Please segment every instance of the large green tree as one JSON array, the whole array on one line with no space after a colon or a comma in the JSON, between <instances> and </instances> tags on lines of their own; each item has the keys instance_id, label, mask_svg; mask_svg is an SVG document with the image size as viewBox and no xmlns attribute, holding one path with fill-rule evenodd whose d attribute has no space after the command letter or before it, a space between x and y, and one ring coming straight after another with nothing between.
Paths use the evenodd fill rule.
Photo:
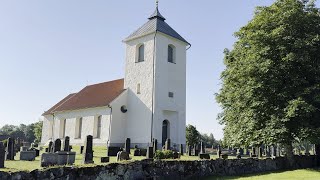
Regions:
<instances>
[{"instance_id":1,"label":"large green tree","mask_svg":"<svg viewBox=\"0 0 320 180\"><path fill-rule=\"evenodd\" d=\"M199 143L200 137L201 137L199 132L198 131L195 126L189 124L188 126L187 124L186 131L186 140L188 145L194 145Z\"/></svg>"},{"instance_id":2,"label":"large green tree","mask_svg":"<svg viewBox=\"0 0 320 180\"><path fill-rule=\"evenodd\" d=\"M292 144L296 139L303 140L309 140L314 143L319 143L320 131L320 22L319 10L315 6L314 1L284 0L278 0L269 7L258 7L255 12L254 17L250 22L235 33L237 39L232 50L225 50L225 62L226 67L221 76L223 83L222 88L216 98L218 102L222 105L223 111L219 116L221 124L225 124L224 134L227 145L241 146L282 143L286 148L288 157L292 157Z\"/></svg>"}]
</instances>

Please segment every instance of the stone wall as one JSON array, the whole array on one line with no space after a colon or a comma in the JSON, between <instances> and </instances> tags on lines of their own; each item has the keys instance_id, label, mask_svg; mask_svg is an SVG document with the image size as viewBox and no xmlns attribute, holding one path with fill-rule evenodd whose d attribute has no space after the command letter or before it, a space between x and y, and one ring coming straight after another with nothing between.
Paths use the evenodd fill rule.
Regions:
<instances>
[{"instance_id":1,"label":"stone wall","mask_svg":"<svg viewBox=\"0 0 320 180\"><path fill-rule=\"evenodd\" d=\"M248 174L282 170L317 167L316 156L296 156L295 158L296 162L295 167L288 167L289 164L285 158L267 159L262 160L254 159L242 159L224 160L220 159L216 160L198 161L159 161L147 160L121 164L109 164L105 166L87 167L61 167L42 170L36 170L29 173L27 172L15 172L17 173L0 172L0 180L13 179L58 179L62 180L67 179L71 180L76 179L86 179L90 180L97 179L167 179L165 180L174 179L199 179L200 177L213 176L224 176Z\"/></svg>"}]
</instances>

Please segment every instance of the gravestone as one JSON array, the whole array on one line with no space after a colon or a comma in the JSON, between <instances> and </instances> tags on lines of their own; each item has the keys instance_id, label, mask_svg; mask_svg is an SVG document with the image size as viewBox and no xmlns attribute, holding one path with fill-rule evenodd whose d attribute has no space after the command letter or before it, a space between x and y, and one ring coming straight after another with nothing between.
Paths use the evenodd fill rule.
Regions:
<instances>
[{"instance_id":1,"label":"gravestone","mask_svg":"<svg viewBox=\"0 0 320 180\"><path fill-rule=\"evenodd\" d=\"M86 138L84 147L83 158L83 163L85 164L94 163L93 158L93 136L89 135Z\"/></svg>"},{"instance_id":2,"label":"gravestone","mask_svg":"<svg viewBox=\"0 0 320 180\"><path fill-rule=\"evenodd\" d=\"M217 155L219 159L221 156L221 147L222 146L218 145L217 150Z\"/></svg>"},{"instance_id":3,"label":"gravestone","mask_svg":"<svg viewBox=\"0 0 320 180\"><path fill-rule=\"evenodd\" d=\"M134 149L134 156L141 156L140 149Z\"/></svg>"},{"instance_id":4,"label":"gravestone","mask_svg":"<svg viewBox=\"0 0 320 180\"><path fill-rule=\"evenodd\" d=\"M171 144L171 140L168 138L165 142L165 150L170 150Z\"/></svg>"},{"instance_id":5,"label":"gravestone","mask_svg":"<svg viewBox=\"0 0 320 180\"><path fill-rule=\"evenodd\" d=\"M154 155L155 153L158 149L157 145L158 147L157 139L153 139L153 151Z\"/></svg>"},{"instance_id":6,"label":"gravestone","mask_svg":"<svg viewBox=\"0 0 320 180\"><path fill-rule=\"evenodd\" d=\"M201 159L205 159L209 160L210 159L210 155L209 154L201 153L199 155L200 160Z\"/></svg>"},{"instance_id":7,"label":"gravestone","mask_svg":"<svg viewBox=\"0 0 320 180\"><path fill-rule=\"evenodd\" d=\"M129 153L128 153L124 151L121 151L117 153L117 162L125 160L129 160Z\"/></svg>"},{"instance_id":8,"label":"gravestone","mask_svg":"<svg viewBox=\"0 0 320 180\"><path fill-rule=\"evenodd\" d=\"M56 139L54 143L53 153L60 151L61 151L61 140L60 139Z\"/></svg>"},{"instance_id":9,"label":"gravestone","mask_svg":"<svg viewBox=\"0 0 320 180\"><path fill-rule=\"evenodd\" d=\"M193 148L193 154L194 156L198 156L199 152L198 150L198 146L195 144Z\"/></svg>"},{"instance_id":10,"label":"gravestone","mask_svg":"<svg viewBox=\"0 0 320 180\"><path fill-rule=\"evenodd\" d=\"M125 144L125 151L130 154L130 147L131 149L130 144L130 138L127 138Z\"/></svg>"},{"instance_id":11,"label":"gravestone","mask_svg":"<svg viewBox=\"0 0 320 180\"><path fill-rule=\"evenodd\" d=\"M107 156L110 156L108 157L113 156L117 156L117 153L120 151L122 151L122 148L118 147L108 147L107 150Z\"/></svg>"},{"instance_id":12,"label":"gravestone","mask_svg":"<svg viewBox=\"0 0 320 180\"><path fill-rule=\"evenodd\" d=\"M142 156L146 156L147 154L147 149L140 149L140 155Z\"/></svg>"},{"instance_id":13,"label":"gravestone","mask_svg":"<svg viewBox=\"0 0 320 180\"><path fill-rule=\"evenodd\" d=\"M256 152L256 148L254 147L252 147L250 155L250 157L257 157Z\"/></svg>"},{"instance_id":14,"label":"gravestone","mask_svg":"<svg viewBox=\"0 0 320 180\"><path fill-rule=\"evenodd\" d=\"M275 145L273 145L271 151L272 153L272 157L276 157L277 151L277 149Z\"/></svg>"},{"instance_id":15,"label":"gravestone","mask_svg":"<svg viewBox=\"0 0 320 180\"><path fill-rule=\"evenodd\" d=\"M266 157L270 157L271 156L270 151L270 146L266 146Z\"/></svg>"},{"instance_id":16,"label":"gravestone","mask_svg":"<svg viewBox=\"0 0 320 180\"><path fill-rule=\"evenodd\" d=\"M49 152L49 148L45 148L45 152L48 153Z\"/></svg>"},{"instance_id":17,"label":"gravestone","mask_svg":"<svg viewBox=\"0 0 320 180\"><path fill-rule=\"evenodd\" d=\"M0 168L4 168L5 154L5 148L2 142L0 142Z\"/></svg>"},{"instance_id":18,"label":"gravestone","mask_svg":"<svg viewBox=\"0 0 320 180\"><path fill-rule=\"evenodd\" d=\"M238 154L241 156L245 155L244 154L244 149L243 148L239 148L238 150Z\"/></svg>"},{"instance_id":19,"label":"gravestone","mask_svg":"<svg viewBox=\"0 0 320 180\"><path fill-rule=\"evenodd\" d=\"M147 150L146 158L149 159L153 159L154 156L153 151L153 147L148 147Z\"/></svg>"},{"instance_id":20,"label":"gravestone","mask_svg":"<svg viewBox=\"0 0 320 180\"><path fill-rule=\"evenodd\" d=\"M34 161L36 157L36 151L21 151L20 154L20 160L23 161Z\"/></svg>"},{"instance_id":21,"label":"gravestone","mask_svg":"<svg viewBox=\"0 0 320 180\"><path fill-rule=\"evenodd\" d=\"M15 149L14 146L15 143L13 138L8 138L7 145L7 153L6 160L14 160Z\"/></svg>"},{"instance_id":22,"label":"gravestone","mask_svg":"<svg viewBox=\"0 0 320 180\"><path fill-rule=\"evenodd\" d=\"M248 148L246 148L246 155L250 155L250 152Z\"/></svg>"},{"instance_id":23,"label":"gravestone","mask_svg":"<svg viewBox=\"0 0 320 180\"><path fill-rule=\"evenodd\" d=\"M75 154L75 152L62 151L55 153L58 155L57 160L57 165L73 165L75 161L76 152Z\"/></svg>"},{"instance_id":24,"label":"gravestone","mask_svg":"<svg viewBox=\"0 0 320 180\"><path fill-rule=\"evenodd\" d=\"M188 156L192 156L192 146L188 145Z\"/></svg>"},{"instance_id":25,"label":"gravestone","mask_svg":"<svg viewBox=\"0 0 320 180\"><path fill-rule=\"evenodd\" d=\"M41 167L46 167L53 166L57 165L58 155L59 154L53 153L43 153L41 156Z\"/></svg>"},{"instance_id":26,"label":"gravestone","mask_svg":"<svg viewBox=\"0 0 320 180\"><path fill-rule=\"evenodd\" d=\"M64 140L64 151L69 152L70 152L70 137L66 136Z\"/></svg>"},{"instance_id":27,"label":"gravestone","mask_svg":"<svg viewBox=\"0 0 320 180\"><path fill-rule=\"evenodd\" d=\"M54 142L50 141L48 146L48 150L50 150L47 152L53 152L53 143Z\"/></svg>"},{"instance_id":28,"label":"gravestone","mask_svg":"<svg viewBox=\"0 0 320 180\"><path fill-rule=\"evenodd\" d=\"M258 148L258 157L261 158L263 157L263 150L261 146Z\"/></svg>"},{"instance_id":29,"label":"gravestone","mask_svg":"<svg viewBox=\"0 0 320 180\"><path fill-rule=\"evenodd\" d=\"M181 157L184 153L184 149L183 144L180 144L180 151L179 149L180 152Z\"/></svg>"},{"instance_id":30,"label":"gravestone","mask_svg":"<svg viewBox=\"0 0 320 180\"><path fill-rule=\"evenodd\" d=\"M308 143L305 147L305 155L308 156L310 155L310 149Z\"/></svg>"},{"instance_id":31,"label":"gravestone","mask_svg":"<svg viewBox=\"0 0 320 180\"><path fill-rule=\"evenodd\" d=\"M83 154L84 148L84 146L81 146L80 149L80 154Z\"/></svg>"},{"instance_id":32,"label":"gravestone","mask_svg":"<svg viewBox=\"0 0 320 180\"><path fill-rule=\"evenodd\" d=\"M108 163L110 161L110 157L101 157L101 163Z\"/></svg>"},{"instance_id":33,"label":"gravestone","mask_svg":"<svg viewBox=\"0 0 320 180\"><path fill-rule=\"evenodd\" d=\"M201 148L200 152L201 154L205 154L205 146L203 142L201 142L200 147Z\"/></svg>"}]
</instances>

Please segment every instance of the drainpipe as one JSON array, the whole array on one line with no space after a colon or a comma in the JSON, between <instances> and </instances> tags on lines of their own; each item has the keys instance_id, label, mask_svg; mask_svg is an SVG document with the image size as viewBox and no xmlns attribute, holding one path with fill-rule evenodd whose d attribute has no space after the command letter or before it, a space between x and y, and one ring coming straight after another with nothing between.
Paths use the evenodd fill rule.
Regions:
<instances>
[{"instance_id":1,"label":"drainpipe","mask_svg":"<svg viewBox=\"0 0 320 180\"><path fill-rule=\"evenodd\" d=\"M151 123L151 141L149 142L152 142L153 138L153 129L154 113L154 98L155 92L154 94L155 84L155 62L156 46L156 36L158 31L156 31L154 37L154 42L153 57L153 76L152 91L152 108Z\"/></svg>"},{"instance_id":2,"label":"drainpipe","mask_svg":"<svg viewBox=\"0 0 320 180\"><path fill-rule=\"evenodd\" d=\"M109 146L110 144L110 140L111 130L112 116L112 106L108 105L108 106L111 110L110 111L110 115L108 116L110 116L109 120L110 118L109 129L108 141L107 145Z\"/></svg>"}]
</instances>

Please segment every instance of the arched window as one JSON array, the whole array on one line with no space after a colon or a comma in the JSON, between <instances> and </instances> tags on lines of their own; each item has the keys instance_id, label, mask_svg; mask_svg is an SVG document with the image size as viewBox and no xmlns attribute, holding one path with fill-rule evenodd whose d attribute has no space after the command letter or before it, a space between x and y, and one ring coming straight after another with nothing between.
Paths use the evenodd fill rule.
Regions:
<instances>
[{"instance_id":1,"label":"arched window","mask_svg":"<svg viewBox=\"0 0 320 180\"><path fill-rule=\"evenodd\" d=\"M173 63L175 63L175 47L172 45L168 45L168 62Z\"/></svg>"},{"instance_id":2,"label":"arched window","mask_svg":"<svg viewBox=\"0 0 320 180\"><path fill-rule=\"evenodd\" d=\"M138 49L138 57L137 62L143 62L144 60L144 45L140 45Z\"/></svg>"},{"instance_id":3,"label":"arched window","mask_svg":"<svg viewBox=\"0 0 320 180\"><path fill-rule=\"evenodd\" d=\"M170 124L168 120L164 120L162 126L162 146L164 145L166 140L170 137L169 132L170 134L169 130L170 132Z\"/></svg>"}]
</instances>

